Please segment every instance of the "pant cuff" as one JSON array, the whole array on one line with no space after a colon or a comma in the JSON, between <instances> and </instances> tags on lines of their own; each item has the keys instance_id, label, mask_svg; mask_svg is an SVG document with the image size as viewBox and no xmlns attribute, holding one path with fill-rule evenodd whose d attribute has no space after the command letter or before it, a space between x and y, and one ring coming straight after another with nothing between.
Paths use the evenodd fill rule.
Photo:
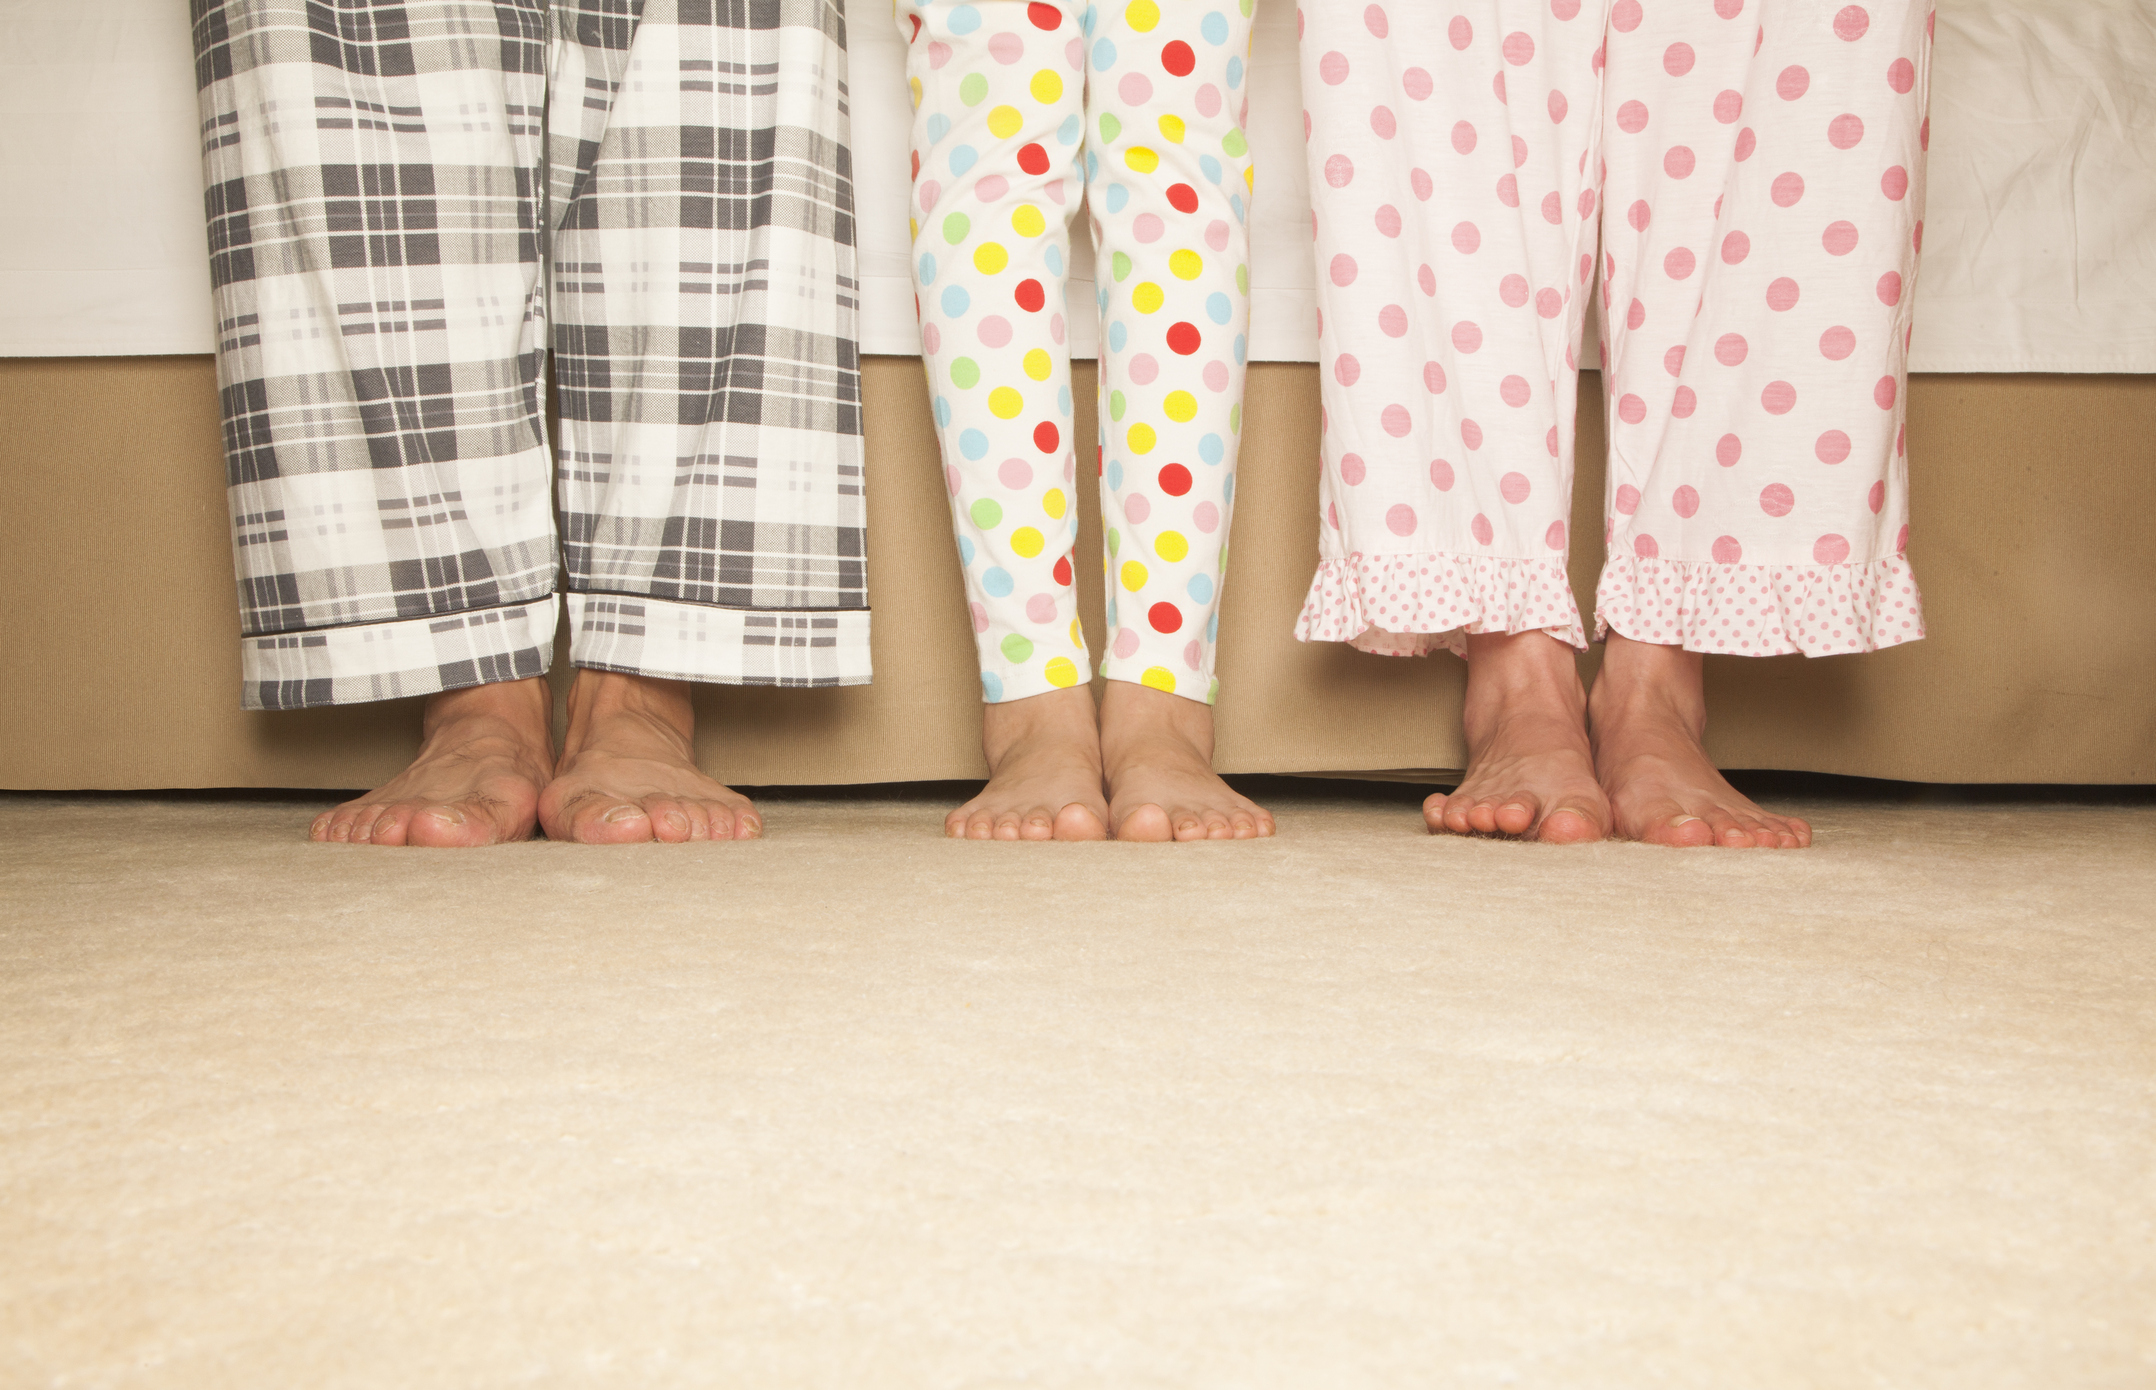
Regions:
<instances>
[{"instance_id":1,"label":"pant cuff","mask_svg":"<svg viewBox=\"0 0 2156 1390\"><path fill-rule=\"evenodd\" d=\"M567 597L572 663L579 667L703 683L808 687L868 684L871 678L870 613L865 609L761 609L729 608L632 595L570 593Z\"/></svg>"},{"instance_id":2,"label":"pant cuff","mask_svg":"<svg viewBox=\"0 0 2156 1390\"><path fill-rule=\"evenodd\" d=\"M553 656L557 601L552 595L527 602L462 613L242 638L243 709L295 709L403 698L546 674Z\"/></svg>"},{"instance_id":3,"label":"pant cuff","mask_svg":"<svg viewBox=\"0 0 2156 1390\"><path fill-rule=\"evenodd\" d=\"M1357 554L1321 560L1296 628L1297 640L1346 642L1377 655L1424 656L1442 648L1464 656L1465 635L1543 630L1581 651L1588 645L1563 558L1523 559L1437 553Z\"/></svg>"},{"instance_id":4,"label":"pant cuff","mask_svg":"<svg viewBox=\"0 0 2156 1390\"><path fill-rule=\"evenodd\" d=\"M1220 684L1210 669L1194 672L1183 666L1178 669L1156 662L1152 663L1143 654L1127 660L1111 658L1104 662L1102 673L1107 680L1141 685L1160 690L1209 706L1216 703Z\"/></svg>"},{"instance_id":5,"label":"pant cuff","mask_svg":"<svg viewBox=\"0 0 2156 1390\"><path fill-rule=\"evenodd\" d=\"M1613 630L1633 640L1684 647L1687 651L1765 656L1801 652L1809 657L1864 652L1923 638L1925 634L1920 595L1905 556L1857 564L1755 565L1612 556L1597 587L1596 640Z\"/></svg>"}]
</instances>

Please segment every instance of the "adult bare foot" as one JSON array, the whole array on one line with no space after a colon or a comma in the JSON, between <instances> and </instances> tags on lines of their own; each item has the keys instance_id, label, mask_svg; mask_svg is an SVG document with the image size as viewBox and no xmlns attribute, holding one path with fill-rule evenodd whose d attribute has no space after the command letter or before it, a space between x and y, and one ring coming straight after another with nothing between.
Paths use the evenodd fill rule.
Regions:
<instances>
[{"instance_id":1,"label":"adult bare foot","mask_svg":"<svg viewBox=\"0 0 2156 1390\"><path fill-rule=\"evenodd\" d=\"M1274 835L1276 825L1270 813L1236 793L1212 770L1213 722L1210 706L1145 686L1123 681L1109 681L1101 708L1101 745L1109 799L1108 818L1116 839L1144 841L1247 839Z\"/></svg>"},{"instance_id":2,"label":"adult bare foot","mask_svg":"<svg viewBox=\"0 0 2156 1390\"><path fill-rule=\"evenodd\" d=\"M947 837L978 840L1100 840L1107 837L1107 822L1099 733L1090 688L1083 685L983 707L983 745L992 773L981 793L946 817Z\"/></svg>"},{"instance_id":3,"label":"adult bare foot","mask_svg":"<svg viewBox=\"0 0 2156 1390\"><path fill-rule=\"evenodd\" d=\"M1701 745L1706 719L1701 656L1676 647L1634 641L1611 631L1589 704L1596 768L1611 803L1616 833L1624 838L1675 846L1794 848L1811 844L1811 826L1799 818L1770 814L1736 791L1708 759Z\"/></svg>"},{"instance_id":4,"label":"adult bare foot","mask_svg":"<svg viewBox=\"0 0 2156 1390\"><path fill-rule=\"evenodd\" d=\"M423 746L413 762L393 780L316 818L309 829L312 841L393 846L472 847L528 839L533 830L538 799L553 769L550 696L543 679L530 678L437 693L428 699L423 718Z\"/></svg>"},{"instance_id":5,"label":"adult bare foot","mask_svg":"<svg viewBox=\"0 0 2156 1390\"><path fill-rule=\"evenodd\" d=\"M1468 683L1462 715L1470 762L1462 781L1451 794L1434 794L1423 805L1424 820L1432 833L1503 835L1560 844L1599 841L1609 832L1610 808L1596 777L1586 726L1587 695L1579 679L1572 647L1538 630L1512 634L1475 634L1467 636Z\"/></svg>"},{"instance_id":6,"label":"adult bare foot","mask_svg":"<svg viewBox=\"0 0 2156 1390\"><path fill-rule=\"evenodd\" d=\"M692 741L694 718L686 682L580 668L568 698L569 720L558 770L539 799L539 819L550 839L588 843L719 841L759 838L763 826L751 802L703 773L695 764Z\"/></svg>"}]
</instances>

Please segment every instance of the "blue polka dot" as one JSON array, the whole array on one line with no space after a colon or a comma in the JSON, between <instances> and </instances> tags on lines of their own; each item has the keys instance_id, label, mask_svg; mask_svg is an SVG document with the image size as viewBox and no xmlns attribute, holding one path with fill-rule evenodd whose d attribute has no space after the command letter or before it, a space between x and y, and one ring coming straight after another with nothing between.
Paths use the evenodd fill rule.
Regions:
<instances>
[{"instance_id":1,"label":"blue polka dot","mask_svg":"<svg viewBox=\"0 0 2156 1390\"><path fill-rule=\"evenodd\" d=\"M939 428L946 428L951 423L952 411L950 403L947 398L939 395L935 399L933 405L933 411L935 422Z\"/></svg>"},{"instance_id":2,"label":"blue polka dot","mask_svg":"<svg viewBox=\"0 0 2156 1390\"><path fill-rule=\"evenodd\" d=\"M1097 6L1088 3L1082 14L1081 21L1082 32L1087 36L1091 36L1096 26L1097 18Z\"/></svg>"},{"instance_id":3,"label":"blue polka dot","mask_svg":"<svg viewBox=\"0 0 2156 1390\"><path fill-rule=\"evenodd\" d=\"M941 295L941 306L946 316L953 318L963 317L970 309L970 295L963 286L955 284L946 288Z\"/></svg>"},{"instance_id":4,"label":"blue polka dot","mask_svg":"<svg viewBox=\"0 0 2156 1390\"><path fill-rule=\"evenodd\" d=\"M1217 612L1209 618L1206 629L1206 639L1209 643L1217 641L1217 632L1219 617Z\"/></svg>"},{"instance_id":5,"label":"blue polka dot","mask_svg":"<svg viewBox=\"0 0 2156 1390\"><path fill-rule=\"evenodd\" d=\"M1094 43L1092 51L1092 66L1097 71L1105 71L1113 67L1117 59L1117 51L1110 41L1104 38Z\"/></svg>"},{"instance_id":6,"label":"blue polka dot","mask_svg":"<svg viewBox=\"0 0 2156 1390\"><path fill-rule=\"evenodd\" d=\"M1246 222L1246 212L1244 203L1240 194L1231 194L1230 199L1231 208L1238 222Z\"/></svg>"},{"instance_id":7,"label":"blue polka dot","mask_svg":"<svg viewBox=\"0 0 2156 1390\"><path fill-rule=\"evenodd\" d=\"M976 548L970 537L961 535L957 540L961 555L962 567L970 567L976 555Z\"/></svg>"},{"instance_id":8,"label":"blue polka dot","mask_svg":"<svg viewBox=\"0 0 2156 1390\"><path fill-rule=\"evenodd\" d=\"M1128 339L1128 330L1125 324L1118 322L1111 325L1108 336L1110 348L1114 352L1119 353L1123 351Z\"/></svg>"},{"instance_id":9,"label":"blue polka dot","mask_svg":"<svg viewBox=\"0 0 2156 1390\"><path fill-rule=\"evenodd\" d=\"M981 675L981 680L984 702L991 703L1001 702L1003 695L1003 682L996 673L983 671Z\"/></svg>"},{"instance_id":10,"label":"blue polka dot","mask_svg":"<svg viewBox=\"0 0 2156 1390\"><path fill-rule=\"evenodd\" d=\"M1238 55L1230 58L1226 69L1227 83L1230 89L1234 90L1240 87L1244 73L1244 66L1242 60Z\"/></svg>"},{"instance_id":11,"label":"blue polka dot","mask_svg":"<svg viewBox=\"0 0 2156 1390\"><path fill-rule=\"evenodd\" d=\"M1110 296L1107 288L1103 286L1096 291L1097 309L1102 313L1106 313L1108 309Z\"/></svg>"},{"instance_id":12,"label":"blue polka dot","mask_svg":"<svg viewBox=\"0 0 2156 1390\"><path fill-rule=\"evenodd\" d=\"M952 33L960 35L970 34L980 27L981 19L979 11L973 5L960 5L951 10L948 20L948 27Z\"/></svg>"},{"instance_id":13,"label":"blue polka dot","mask_svg":"<svg viewBox=\"0 0 2156 1390\"><path fill-rule=\"evenodd\" d=\"M991 596L1001 598L1011 594L1015 586L1013 576L1007 571L998 565L985 570L981 581L984 592Z\"/></svg>"},{"instance_id":14,"label":"blue polka dot","mask_svg":"<svg viewBox=\"0 0 2156 1390\"><path fill-rule=\"evenodd\" d=\"M1105 203L1107 210L1110 214L1120 213L1129 201L1130 193L1127 187L1118 183L1110 186L1106 194Z\"/></svg>"},{"instance_id":15,"label":"blue polka dot","mask_svg":"<svg viewBox=\"0 0 2156 1390\"><path fill-rule=\"evenodd\" d=\"M1211 601L1215 585L1210 577L1202 573L1192 576L1185 588L1192 600L1200 604L1205 604Z\"/></svg>"},{"instance_id":16,"label":"blue polka dot","mask_svg":"<svg viewBox=\"0 0 2156 1390\"><path fill-rule=\"evenodd\" d=\"M1058 127L1057 138L1060 144L1066 147L1073 145L1081 138L1083 126L1081 118L1073 113Z\"/></svg>"},{"instance_id":17,"label":"blue polka dot","mask_svg":"<svg viewBox=\"0 0 2156 1390\"><path fill-rule=\"evenodd\" d=\"M1073 404L1070 388L1066 385L1060 388L1058 394L1058 406L1059 412L1063 417L1068 417L1072 414Z\"/></svg>"},{"instance_id":18,"label":"blue polka dot","mask_svg":"<svg viewBox=\"0 0 2156 1390\"><path fill-rule=\"evenodd\" d=\"M1233 313L1232 301L1224 294L1216 292L1208 297L1206 304L1206 311L1210 319L1217 325L1226 325ZM929 263L927 274L931 279L933 272L932 261L924 256L924 261Z\"/></svg>"},{"instance_id":19,"label":"blue polka dot","mask_svg":"<svg viewBox=\"0 0 2156 1390\"><path fill-rule=\"evenodd\" d=\"M1109 484L1112 490L1121 490L1124 474L1123 466L1119 458L1110 461L1106 471Z\"/></svg>"},{"instance_id":20,"label":"blue polka dot","mask_svg":"<svg viewBox=\"0 0 2156 1390\"><path fill-rule=\"evenodd\" d=\"M1233 349L1234 360L1238 366L1245 365L1247 358L1247 346L1245 336L1238 334L1234 340Z\"/></svg>"},{"instance_id":21,"label":"blue polka dot","mask_svg":"<svg viewBox=\"0 0 2156 1390\"><path fill-rule=\"evenodd\" d=\"M932 143L941 141L951 130L951 121L947 115L940 113L930 115L926 125L927 136Z\"/></svg>"},{"instance_id":22,"label":"blue polka dot","mask_svg":"<svg viewBox=\"0 0 2156 1390\"><path fill-rule=\"evenodd\" d=\"M1218 465L1224 459L1224 442L1219 434L1209 433L1202 437L1199 447L1200 456L1203 462L1209 465Z\"/></svg>"},{"instance_id":23,"label":"blue polka dot","mask_svg":"<svg viewBox=\"0 0 2156 1390\"><path fill-rule=\"evenodd\" d=\"M1223 497L1223 503L1232 503L1235 490L1235 480L1232 474L1224 480Z\"/></svg>"},{"instance_id":24,"label":"blue polka dot","mask_svg":"<svg viewBox=\"0 0 2156 1390\"><path fill-rule=\"evenodd\" d=\"M937 263L934 255L924 254L919 259L918 282L925 287L934 283L937 273Z\"/></svg>"},{"instance_id":25,"label":"blue polka dot","mask_svg":"<svg viewBox=\"0 0 2156 1390\"><path fill-rule=\"evenodd\" d=\"M1064 260L1061 250L1053 245L1045 249L1044 263L1051 274L1060 277L1065 273Z\"/></svg>"},{"instance_id":26,"label":"blue polka dot","mask_svg":"<svg viewBox=\"0 0 2156 1390\"><path fill-rule=\"evenodd\" d=\"M964 176L978 161L979 154L971 145L959 145L952 149L948 157L949 167L954 175Z\"/></svg>"},{"instance_id":27,"label":"blue polka dot","mask_svg":"<svg viewBox=\"0 0 2156 1390\"><path fill-rule=\"evenodd\" d=\"M1217 11L1206 15L1200 26L1201 34L1208 43L1218 46L1226 42L1229 30L1225 17Z\"/></svg>"},{"instance_id":28,"label":"blue polka dot","mask_svg":"<svg viewBox=\"0 0 2156 1390\"><path fill-rule=\"evenodd\" d=\"M963 455L968 461L977 461L984 456L988 448L988 437L978 429L968 428L960 435L960 448Z\"/></svg>"},{"instance_id":29,"label":"blue polka dot","mask_svg":"<svg viewBox=\"0 0 2156 1390\"><path fill-rule=\"evenodd\" d=\"M1201 155L1199 161L1201 174L1211 183L1216 185L1220 184L1222 177L1222 167L1217 159L1209 155Z\"/></svg>"},{"instance_id":30,"label":"blue polka dot","mask_svg":"<svg viewBox=\"0 0 2156 1390\"><path fill-rule=\"evenodd\" d=\"M1097 181L1099 173L1099 161L1096 153L1090 149L1085 152L1086 171L1086 178L1088 183Z\"/></svg>"}]
</instances>

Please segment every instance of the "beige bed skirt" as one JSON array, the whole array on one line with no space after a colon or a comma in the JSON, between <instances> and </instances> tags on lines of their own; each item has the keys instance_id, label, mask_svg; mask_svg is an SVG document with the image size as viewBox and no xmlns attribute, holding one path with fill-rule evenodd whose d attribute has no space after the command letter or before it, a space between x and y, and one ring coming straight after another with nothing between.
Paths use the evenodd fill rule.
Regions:
<instances>
[{"instance_id":1,"label":"beige bed skirt","mask_svg":"<svg viewBox=\"0 0 2156 1390\"><path fill-rule=\"evenodd\" d=\"M1927 602L1928 640L1858 658L1709 658L1710 751L1724 767L1814 771L1929 782L2156 783L2156 376L1950 376L1916 377L1910 389L1914 564ZM416 746L417 701L298 712L242 712L213 365L208 357L0 359L0 789L363 787L393 774ZM870 358L865 365L875 683L814 691L702 687L698 751L708 769L741 785L857 783L979 777L977 677L920 364L912 358ZM1463 762L1457 715L1465 668L1449 655L1408 661L1295 642L1291 632L1316 560L1317 369L1304 364L1253 364L1219 643L1218 766L1227 773L1439 773ZM1601 535L1600 378L1584 376L1574 536ZM1096 648L1103 628L1099 566L1080 564L1083 617ZM1586 612L1599 553L1584 545L1573 556L1574 584ZM1097 507L1084 489L1080 555L1098 554ZM1090 399L1092 364L1082 363L1073 394ZM1095 443L1081 418L1080 457Z\"/></svg>"}]
</instances>

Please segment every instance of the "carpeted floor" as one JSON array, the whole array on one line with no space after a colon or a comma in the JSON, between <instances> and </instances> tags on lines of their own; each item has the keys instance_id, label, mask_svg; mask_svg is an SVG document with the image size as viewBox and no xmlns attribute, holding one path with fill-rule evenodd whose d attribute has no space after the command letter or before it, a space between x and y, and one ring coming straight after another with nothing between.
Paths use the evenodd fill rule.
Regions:
<instances>
[{"instance_id":1,"label":"carpeted floor","mask_svg":"<svg viewBox=\"0 0 2156 1390\"><path fill-rule=\"evenodd\" d=\"M1175 847L964 845L940 840L941 793L768 798L761 844L597 850L541 843L464 855L308 846L297 838L321 801L0 797L0 1386L1253 1386L2148 1387L2156 1384L2156 805L1815 797L1816 849L1775 855L1431 840L1399 789L1271 785L1276 842Z\"/></svg>"}]
</instances>

